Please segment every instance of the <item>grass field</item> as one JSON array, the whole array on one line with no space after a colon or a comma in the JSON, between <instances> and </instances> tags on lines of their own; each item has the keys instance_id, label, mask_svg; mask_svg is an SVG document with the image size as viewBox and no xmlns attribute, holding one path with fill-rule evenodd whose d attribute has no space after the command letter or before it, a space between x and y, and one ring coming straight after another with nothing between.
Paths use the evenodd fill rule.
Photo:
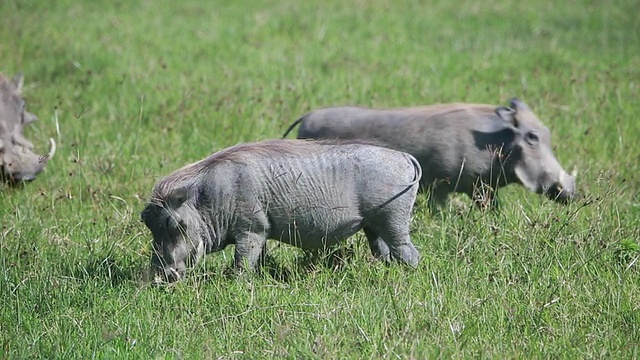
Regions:
<instances>
[{"instance_id":1,"label":"grass field","mask_svg":"<svg viewBox=\"0 0 640 360\"><path fill-rule=\"evenodd\" d=\"M44 154L50 136L58 141L58 153L38 179L18 189L4 188L0 194L0 337L3 358L147 359L248 358L640 358L640 145L640 7L636 0L602 1L343 1L57 1L0 1L0 71L10 76L23 70L29 110L41 118L25 134ZM224 275L231 264L233 248L212 255L184 281L167 287L149 287L142 275L149 262L151 236L138 217L156 180L183 165L238 142L277 138L298 116L321 106L348 104L387 107L461 101L504 105L514 95L525 101L552 131L556 156L568 171L574 164L579 170L578 186L585 198L568 206L552 203L515 185L500 190L501 211L485 213L460 207L463 196L437 214L428 213L424 195L416 205L411 238L423 257L417 271L373 262L362 234L353 238L354 254L342 267L305 266L298 251L271 242L270 247L279 265L275 275L236 278Z\"/></svg>"}]
</instances>

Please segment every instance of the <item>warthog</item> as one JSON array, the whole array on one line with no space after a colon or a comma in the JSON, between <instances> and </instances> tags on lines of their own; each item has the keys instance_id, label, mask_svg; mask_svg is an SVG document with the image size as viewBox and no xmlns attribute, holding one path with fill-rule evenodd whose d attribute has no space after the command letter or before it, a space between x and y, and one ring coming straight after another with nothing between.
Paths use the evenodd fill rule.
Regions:
<instances>
[{"instance_id":1,"label":"warthog","mask_svg":"<svg viewBox=\"0 0 640 360\"><path fill-rule=\"evenodd\" d=\"M11 184L15 184L32 180L43 170L46 164L53 156L56 148L54 139L50 139L51 149L49 153L43 156L39 156L32 151L34 145L24 137L24 126L37 120L35 115L25 110L25 101L21 95L23 80L22 74L18 74L11 81L0 74L0 168L0 178Z\"/></svg>"},{"instance_id":2,"label":"warthog","mask_svg":"<svg viewBox=\"0 0 640 360\"><path fill-rule=\"evenodd\" d=\"M252 269L261 262L267 239L274 239L310 251L319 251L333 246L363 228L373 255L384 260L395 259L412 266L418 265L419 255L410 240L409 225L412 208L417 193L421 170L419 163L411 155L389 149L361 143L338 143L292 140L271 140L262 142L242 144L220 151L203 160L179 169L158 182L153 188L149 203L140 216L153 235L152 270L156 281L174 281L183 277L187 268L196 264L205 254L223 249L229 244L235 244L234 266L237 270Z\"/></svg>"},{"instance_id":3,"label":"warthog","mask_svg":"<svg viewBox=\"0 0 640 360\"><path fill-rule=\"evenodd\" d=\"M491 205L494 191L499 187L512 183L520 183L532 191L544 194L555 201L564 202L575 196L575 173L570 175L565 172L553 154L550 133L525 103L513 98L509 107L459 103L395 109L373 109L347 106L325 108L310 112L293 123L287 130L283 138L299 123L298 139L374 139L383 143L390 148L406 152L417 158L423 169L421 188L430 192L430 205L441 205L451 192L466 193L481 207Z\"/></svg>"}]
</instances>

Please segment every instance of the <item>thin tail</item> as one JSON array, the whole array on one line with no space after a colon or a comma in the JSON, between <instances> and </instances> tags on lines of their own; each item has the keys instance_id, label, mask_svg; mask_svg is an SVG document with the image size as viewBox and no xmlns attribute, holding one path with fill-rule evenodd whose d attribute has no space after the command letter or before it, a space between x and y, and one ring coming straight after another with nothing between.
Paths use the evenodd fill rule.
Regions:
<instances>
[{"instance_id":1,"label":"thin tail","mask_svg":"<svg viewBox=\"0 0 640 360\"><path fill-rule=\"evenodd\" d=\"M286 138L287 136L293 129L295 127L299 124L304 120L305 116L298 118L293 124L290 125L282 137L282 138Z\"/></svg>"},{"instance_id":2,"label":"thin tail","mask_svg":"<svg viewBox=\"0 0 640 360\"><path fill-rule=\"evenodd\" d=\"M412 186L419 182L421 180L422 174L422 168L420 164L417 159L413 156L407 153L406 155L408 156L410 160L413 164L416 171L415 179L410 183L409 182L408 186Z\"/></svg>"},{"instance_id":3,"label":"thin tail","mask_svg":"<svg viewBox=\"0 0 640 360\"><path fill-rule=\"evenodd\" d=\"M415 185L419 182L422 176L422 168L418 161L411 155L405 152L406 158L407 156L414 166L415 170L415 179L411 182L407 184L403 184L400 186L404 186L404 189L377 207L379 209L381 209L394 200L398 198L409 191Z\"/></svg>"}]
</instances>

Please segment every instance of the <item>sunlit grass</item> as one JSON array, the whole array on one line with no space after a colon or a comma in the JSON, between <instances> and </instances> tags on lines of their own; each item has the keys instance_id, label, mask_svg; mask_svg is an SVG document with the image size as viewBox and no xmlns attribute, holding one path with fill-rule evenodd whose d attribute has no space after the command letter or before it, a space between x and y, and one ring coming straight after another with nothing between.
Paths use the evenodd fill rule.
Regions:
<instances>
[{"instance_id":1,"label":"sunlit grass","mask_svg":"<svg viewBox=\"0 0 640 360\"><path fill-rule=\"evenodd\" d=\"M9 75L23 70L28 109L41 118L25 135L44 153L50 136L58 140L58 152L39 179L19 189L4 188L0 194L0 329L4 358L425 358L440 357L545 358L638 357L640 286L638 279L640 200L638 194L640 54L640 33L635 2L597 3L582 1L529 3L500 0L485 2L283 1L215 2L193 1L0 2L0 71ZM211 255L180 284L153 288L143 281L149 258L149 233L138 219L154 181L183 165L238 142L279 137L290 123L313 108L332 105L404 106L440 102L504 103L514 95L526 101L552 131L555 154L568 171L575 164L583 199L563 208L515 185L500 190L501 211L485 213L467 207L468 199L459 197L437 214L427 213L425 197L418 199L412 224L412 238L423 259L417 271L373 262L361 234L352 239L354 254L340 267L305 264L297 250L270 242L276 269L261 276L238 278L228 275L233 248Z\"/></svg>"}]
</instances>

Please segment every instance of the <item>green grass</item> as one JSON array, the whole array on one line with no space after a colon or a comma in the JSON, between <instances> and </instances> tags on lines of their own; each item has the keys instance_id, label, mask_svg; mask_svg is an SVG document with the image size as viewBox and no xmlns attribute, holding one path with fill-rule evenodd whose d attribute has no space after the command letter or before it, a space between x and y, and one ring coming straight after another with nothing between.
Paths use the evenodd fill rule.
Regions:
<instances>
[{"instance_id":1,"label":"green grass","mask_svg":"<svg viewBox=\"0 0 640 360\"><path fill-rule=\"evenodd\" d=\"M58 153L38 180L18 189L4 188L0 194L0 338L4 358L440 358L640 358L640 177L640 121L640 26L637 1L410 1L95 1L91 2L3 0L0 4L0 71L8 75L24 71L28 109L41 118L26 134L44 154L49 136L58 139ZM227 277L233 249L209 255L185 282L153 289L142 280L150 256L150 234L138 219L154 181L181 166L235 143L279 137L292 121L313 108L342 104L398 106L461 101L501 104L514 95L527 102L553 132L555 154L567 170L575 164L580 171L579 186L586 198L566 207L545 200L514 185L501 190L502 211L488 214L451 205L438 214L428 214L423 196L416 206L411 237L424 258L416 271L371 261L363 237L354 238L355 254L340 268L306 266L295 259L301 254L283 245L270 244L280 267L275 276Z\"/></svg>"}]
</instances>

